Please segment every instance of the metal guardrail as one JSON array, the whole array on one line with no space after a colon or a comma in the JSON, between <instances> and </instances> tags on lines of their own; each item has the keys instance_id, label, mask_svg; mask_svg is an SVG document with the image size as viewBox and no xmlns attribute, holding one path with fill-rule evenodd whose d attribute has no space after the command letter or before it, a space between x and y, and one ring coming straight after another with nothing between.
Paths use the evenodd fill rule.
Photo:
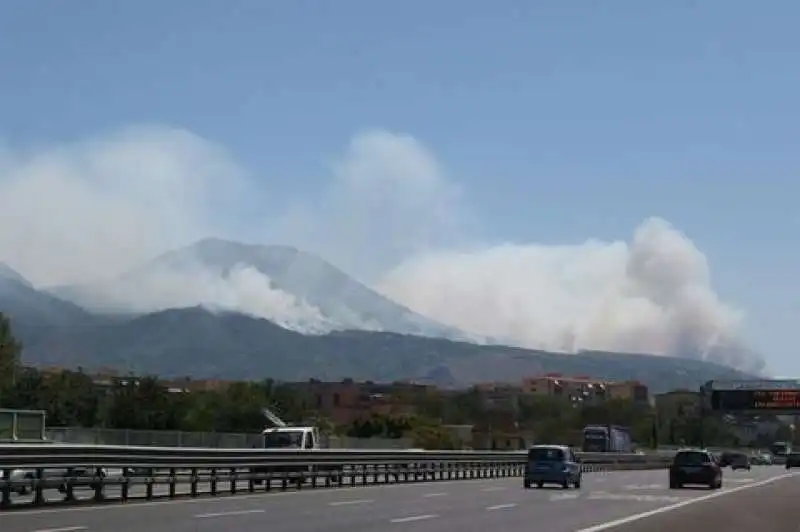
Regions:
<instances>
[{"instance_id":1,"label":"metal guardrail","mask_svg":"<svg viewBox=\"0 0 800 532\"><path fill-rule=\"evenodd\" d=\"M161 497L218 495L222 484L227 485L226 493L279 490L394 483L522 476L527 460L527 451L451 451L383 450L306 450L171 448L54 444L0 445L0 508L8 509L20 506L20 496L30 493L33 497L22 504L78 503L75 488L89 488L93 493L90 502L125 501L135 498L151 499ZM611 453L577 453L585 471L628 469L653 469L666 467L673 456ZM63 495L52 498L45 493L55 489ZM166 492L157 493L157 487L166 488Z\"/></svg>"}]
</instances>

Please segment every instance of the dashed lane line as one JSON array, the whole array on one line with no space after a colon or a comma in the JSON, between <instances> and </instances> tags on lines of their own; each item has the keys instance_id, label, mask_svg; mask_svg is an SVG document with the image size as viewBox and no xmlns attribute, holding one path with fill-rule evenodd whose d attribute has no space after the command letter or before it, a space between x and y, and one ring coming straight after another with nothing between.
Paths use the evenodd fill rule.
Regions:
<instances>
[{"instance_id":1,"label":"dashed lane line","mask_svg":"<svg viewBox=\"0 0 800 532\"><path fill-rule=\"evenodd\" d=\"M389 522L394 524L412 522L433 519L440 516L433 514L426 514L424 515L420 515L391 519Z\"/></svg>"},{"instance_id":2,"label":"dashed lane line","mask_svg":"<svg viewBox=\"0 0 800 532\"><path fill-rule=\"evenodd\" d=\"M366 504L375 502L375 499L360 499L356 500L349 500L329 502L328 505L331 506L342 506L353 505Z\"/></svg>"},{"instance_id":3,"label":"dashed lane line","mask_svg":"<svg viewBox=\"0 0 800 532\"><path fill-rule=\"evenodd\" d=\"M83 526L72 526L68 527L55 528L45 529L40 529L32 532L74 532L87 530L87 527Z\"/></svg>"},{"instance_id":4,"label":"dashed lane line","mask_svg":"<svg viewBox=\"0 0 800 532\"><path fill-rule=\"evenodd\" d=\"M252 509L250 510L246 510L223 512L211 513L194 515L194 517L198 519L216 518L223 517L265 513L265 509Z\"/></svg>"},{"instance_id":5,"label":"dashed lane line","mask_svg":"<svg viewBox=\"0 0 800 532\"><path fill-rule=\"evenodd\" d=\"M517 504L515 503L509 503L505 504L500 504L492 506L487 507L486 510L489 511L493 511L505 509L509 509L517 506Z\"/></svg>"}]
</instances>

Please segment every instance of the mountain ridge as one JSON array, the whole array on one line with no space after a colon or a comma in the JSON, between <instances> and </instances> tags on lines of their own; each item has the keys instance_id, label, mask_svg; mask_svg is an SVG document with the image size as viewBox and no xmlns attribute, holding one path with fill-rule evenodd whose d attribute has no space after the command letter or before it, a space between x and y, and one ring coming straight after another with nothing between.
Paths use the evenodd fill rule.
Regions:
<instances>
[{"instance_id":1,"label":"mountain ridge","mask_svg":"<svg viewBox=\"0 0 800 532\"><path fill-rule=\"evenodd\" d=\"M446 337L454 339L478 339L478 337L439 323L385 297L318 256L290 246L244 244L218 238L204 238L188 246L166 252L103 285L64 286L51 288L50 293L73 302L96 312L120 312L120 303L104 302L104 294L113 293L136 296L128 287L152 284L162 278L200 276L211 281L231 284L238 283L252 285L260 281L259 290L270 290L288 294L293 300L286 303L302 309L304 313L313 317L303 324L281 323L281 325L307 333L349 329L373 330ZM137 309L141 313L199 304L214 307L206 301L183 298L182 304L146 306ZM278 321L280 316L259 314L253 311L252 314ZM232 310L221 304L222 309ZM121 297L128 301L132 297Z\"/></svg>"},{"instance_id":2,"label":"mountain ridge","mask_svg":"<svg viewBox=\"0 0 800 532\"><path fill-rule=\"evenodd\" d=\"M41 365L64 365L89 369L107 367L138 373L150 373L162 376L246 380L269 377L281 380L303 381L313 377L324 380L354 379L380 381L412 380L444 386L463 386L486 381L519 381L522 376L550 373L569 375L589 375L593 378L612 380L640 380L657 392L678 388L696 388L705 381L716 378L733 379L754 377L745 373L710 362L642 354L563 354L504 346L480 345L443 339L369 331L336 331L323 335L310 336L282 328L269 321L240 314L214 312L201 307L168 310L85 327L62 328L25 346L24 360Z\"/></svg>"},{"instance_id":3,"label":"mountain ridge","mask_svg":"<svg viewBox=\"0 0 800 532\"><path fill-rule=\"evenodd\" d=\"M233 296L246 296L260 304L266 299L318 311L320 319L340 319L336 327L309 332L294 329L285 322L231 309L229 305L187 299L152 310L130 310L124 313L85 308L74 299L68 302L57 295L70 294L70 286L39 291L16 272L3 276L0 270L0 312L8 312L24 345L23 357L26 363L95 369L106 368L176 377L247 379L270 377L283 380L339 380L345 378L380 381L407 379L451 387L486 381L518 381L522 376L549 373L585 375L608 380L640 380L657 392L677 388L694 388L713 378L750 378L754 375L703 360L630 353L595 351L568 354L472 341L468 334L447 328L387 299L323 260L289 246L254 246L216 239L204 239L191 245L168 252L118 277L122 294L134 296L154 287L186 289L190 297L197 291L204 297L234 289ZM360 327L371 315L380 325L377 330ZM72 287L72 295L81 294L81 287ZM348 312L359 319L347 322ZM275 300L275 290L286 294ZM166 278L158 278L164 272L171 272Z\"/></svg>"}]
</instances>

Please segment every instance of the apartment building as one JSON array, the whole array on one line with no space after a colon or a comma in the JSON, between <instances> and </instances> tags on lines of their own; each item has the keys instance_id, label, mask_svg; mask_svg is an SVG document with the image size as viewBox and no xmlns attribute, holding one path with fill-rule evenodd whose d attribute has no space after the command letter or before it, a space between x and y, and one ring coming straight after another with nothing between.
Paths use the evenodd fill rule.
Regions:
<instances>
[{"instance_id":1,"label":"apartment building","mask_svg":"<svg viewBox=\"0 0 800 532\"><path fill-rule=\"evenodd\" d=\"M648 387L638 381L632 380L631 381L613 382L606 383L606 387L608 398L613 399L629 400L642 405L650 405L650 396Z\"/></svg>"},{"instance_id":2,"label":"apartment building","mask_svg":"<svg viewBox=\"0 0 800 532\"><path fill-rule=\"evenodd\" d=\"M521 385L522 392L526 394L562 397L577 403L588 403L610 399L617 399L630 400L643 404L649 404L649 392L647 386L637 381L627 381L619 382L596 379L586 376L566 376L562 374L552 373L541 376L535 376L524 378Z\"/></svg>"},{"instance_id":3,"label":"apartment building","mask_svg":"<svg viewBox=\"0 0 800 532\"><path fill-rule=\"evenodd\" d=\"M607 399L607 382L591 378L587 376L565 376L561 374L552 373L541 376L526 377L522 381L523 393L535 395L544 395L565 398L577 403Z\"/></svg>"},{"instance_id":4,"label":"apartment building","mask_svg":"<svg viewBox=\"0 0 800 532\"><path fill-rule=\"evenodd\" d=\"M655 406L659 416L666 416L673 417L676 415L692 414L698 412L700 408L702 399L701 395L698 391L682 390L677 390L661 394L655 395Z\"/></svg>"},{"instance_id":5,"label":"apartment building","mask_svg":"<svg viewBox=\"0 0 800 532\"><path fill-rule=\"evenodd\" d=\"M346 379L340 382L324 382L316 380L312 380L306 383L298 383L294 385L300 387L311 396L313 407L336 424L349 424L356 420L375 414L390 415L412 415L415 410L402 393L427 393L425 388L418 385L401 385L367 382L356 382L350 379Z\"/></svg>"}]
</instances>

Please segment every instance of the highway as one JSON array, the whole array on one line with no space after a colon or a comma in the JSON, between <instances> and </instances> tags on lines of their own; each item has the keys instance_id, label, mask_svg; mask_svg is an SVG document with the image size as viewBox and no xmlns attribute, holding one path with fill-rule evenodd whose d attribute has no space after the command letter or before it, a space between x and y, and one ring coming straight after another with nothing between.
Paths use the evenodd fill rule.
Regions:
<instances>
[{"instance_id":1,"label":"highway","mask_svg":"<svg viewBox=\"0 0 800 532\"><path fill-rule=\"evenodd\" d=\"M432 532L502 530L506 531L595 532L606 530L622 532L663 532L681 529L688 532L767 530L771 532L797 532L799 519L795 500L800 500L800 477L781 468L764 466L745 471L725 470L723 490L692 489L668 490L666 470L585 473L582 489L522 489L520 478L447 481L367 487L324 489L298 492L268 493L108 505L22 510L0 514L1 532L204 532L235 530L269 530L273 532L371 532L397 531Z\"/></svg>"}]
</instances>

